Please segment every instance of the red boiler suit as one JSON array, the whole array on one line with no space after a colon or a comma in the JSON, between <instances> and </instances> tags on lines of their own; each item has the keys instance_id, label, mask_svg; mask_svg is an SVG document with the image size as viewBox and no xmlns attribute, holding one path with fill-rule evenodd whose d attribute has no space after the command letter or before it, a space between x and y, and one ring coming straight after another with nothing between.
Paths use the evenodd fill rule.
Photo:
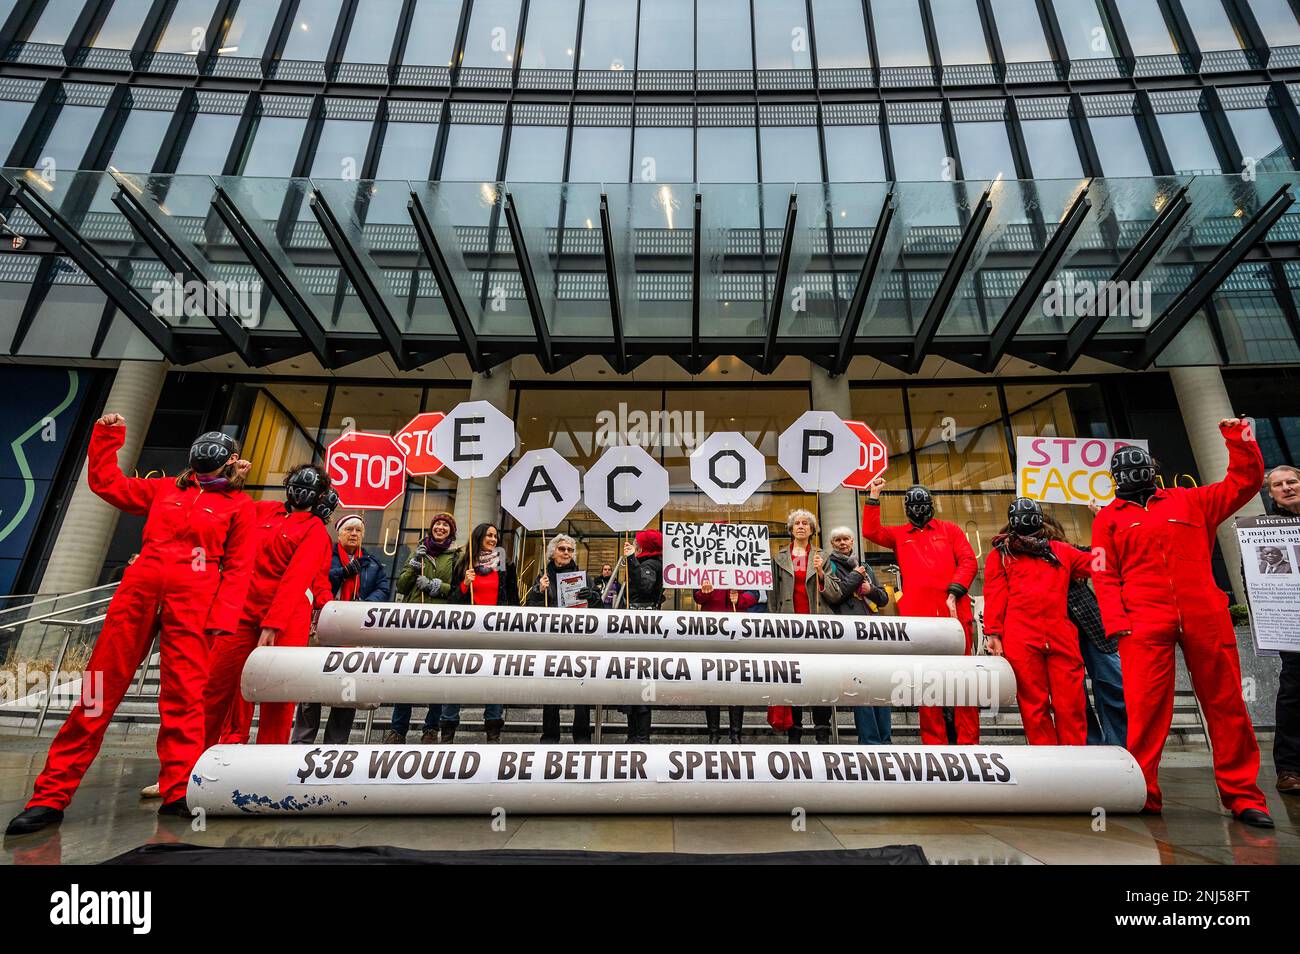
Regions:
<instances>
[{"instance_id":1,"label":"red boiler suit","mask_svg":"<svg viewBox=\"0 0 1300 954\"><path fill-rule=\"evenodd\" d=\"M746 612L757 603L757 596L752 591L734 591L730 589L715 588L707 595L701 590L695 590L693 596L698 608L703 611L714 612ZM732 603L733 593L736 597L734 610Z\"/></svg>"},{"instance_id":2,"label":"red boiler suit","mask_svg":"<svg viewBox=\"0 0 1300 954\"><path fill-rule=\"evenodd\" d=\"M214 643L206 703L206 743L209 747L221 740L225 727L242 742L246 738L252 710L239 693L239 682L245 662L258 643L262 629L276 630L276 646L307 646L312 610L318 599L316 591L331 562L331 540L323 522L308 511L287 512L282 502L270 500L255 503L256 551L248 593L237 632L219 639ZM295 703L263 703L257 739L259 744L288 744ZM330 591L327 583L320 599L327 599Z\"/></svg>"},{"instance_id":3,"label":"red boiler suit","mask_svg":"<svg viewBox=\"0 0 1300 954\"><path fill-rule=\"evenodd\" d=\"M87 689L103 695L77 703L52 742L45 765L27 807L44 806L62 810L67 806L99 749L109 723L150 646L155 624L159 627L160 672L158 752L160 767L158 782L164 803L184 798L191 769L204 750L204 695L208 671L210 633L235 632L248 585L253 539L252 501L239 490L205 491L194 485L181 490L173 478L126 478L117 465L117 453L125 442L125 427L95 424L90 441L87 473L90 490L121 511L146 517L139 557L128 566L107 611L103 627L85 671Z\"/></svg>"},{"instance_id":4,"label":"red boiler suit","mask_svg":"<svg viewBox=\"0 0 1300 954\"><path fill-rule=\"evenodd\" d=\"M986 560L984 576L984 631L1002 637L1003 653L1015 673L1018 704L1027 740L1030 745L1086 745L1084 670L1078 632L1068 615L1067 600L1070 580L1089 577L1091 554L1059 541L1050 542L1051 550L1060 562L1058 566L1038 557L1022 554L1005 555L998 549L992 550Z\"/></svg>"},{"instance_id":5,"label":"red boiler suit","mask_svg":"<svg viewBox=\"0 0 1300 954\"><path fill-rule=\"evenodd\" d=\"M1142 767L1147 783L1146 809L1159 812L1162 802L1158 781L1159 763L1172 718L1175 672L1174 646L1179 644L1207 725L1221 801L1234 814L1251 808L1267 811L1265 799L1257 784L1260 752L1242 695L1240 661L1226 596L1212 578L1211 559L1217 526L1259 493L1265 469L1257 442L1243 440L1241 427L1222 428L1230 457L1224 481L1200 487L1157 489L1145 507L1116 498L1094 519L1092 544L1104 561L1093 578L1107 635L1123 634L1119 646L1128 719L1128 749Z\"/></svg>"},{"instance_id":6,"label":"red boiler suit","mask_svg":"<svg viewBox=\"0 0 1300 954\"><path fill-rule=\"evenodd\" d=\"M951 583L968 590L978 570L978 562L966 536L956 524L933 518L921 529L912 525L882 526L879 505L868 503L863 510L863 535L876 544L893 550L899 566L903 589L898 608L903 616L948 617L948 588ZM918 709L923 744L948 744L948 739L941 706L923 706ZM979 744L978 706L956 706L954 716L958 744ZM957 601L957 617L966 632L966 656L972 649L973 614L969 595L963 594Z\"/></svg>"}]
</instances>

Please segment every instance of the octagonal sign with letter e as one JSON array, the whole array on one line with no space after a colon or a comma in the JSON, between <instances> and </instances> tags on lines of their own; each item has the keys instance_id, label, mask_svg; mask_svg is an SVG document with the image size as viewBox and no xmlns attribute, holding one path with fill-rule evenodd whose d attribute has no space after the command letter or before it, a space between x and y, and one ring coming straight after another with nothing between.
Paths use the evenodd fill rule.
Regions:
<instances>
[{"instance_id":1,"label":"octagonal sign with letter e","mask_svg":"<svg viewBox=\"0 0 1300 954\"><path fill-rule=\"evenodd\" d=\"M512 420L487 401L471 401L457 404L432 431L432 453L459 478L480 478L490 476L515 447L515 434Z\"/></svg>"},{"instance_id":2,"label":"octagonal sign with letter e","mask_svg":"<svg viewBox=\"0 0 1300 954\"><path fill-rule=\"evenodd\" d=\"M444 465L433 453L433 430L446 416L441 412L424 412L417 415L396 434L395 438L407 454L407 473L413 476L429 476L438 473Z\"/></svg>"},{"instance_id":3,"label":"octagonal sign with letter e","mask_svg":"<svg viewBox=\"0 0 1300 954\"><path fill-rule=\"evenodd\" d=\"M588 507L608 526L616 532L640 531L669 500L669 473L640 446L619 446L609 447L585 474L583 480L584 499Z\"/></svg>"},{"instance_id":4,"label":"octagonal sign with letter e","mask_svg":"<svg viewBox=\"0 0 1300 954\"><path fill-rule=\"evenodd\" d=\"M543 448L525 452L500 481L501 506L528 530L545 530L554 528L565 518L581 498L581 483L579 471L552 448Z\"/></svg>"},{"instance_id":5,"label":"octagonal sign with letter e","mask_svg":"<svg viewBox=\"0 0 1300 954\"><path fill-rule=\"evenodd\" d=\"M402 495L406 482L406 452L391 435L363 432L348 432L335 439L326 449L326 471L339 498L340 506L347 509L383 510Z\"/></svg>"},{"instance_id":6,"label":"octagonal sign with letter e","mask_svg":"<svg viewBox=\"0 0 1300 954\"><path fill-rule=\"evenodd\" d=\"M744 504L764 481L766 474L766 459L740 432L714 432L691 454L690 469L693 482L715 503L722 505Z\"/></svg>"},{"instance_id":7,"label":"octagonal sign with letter e","mask_svg":"<svg viewBox=\"0 0 1300 954\"><path fill-rule=\"evenodd\" d=\"M888 453L886 444L864 422L854 421L844 421L845 425L856 434L861 442L860 452L860 467L843 480L842 486L852 489L863 490L868 488L873 480L886 472L888 465Z\"/></svg>"},{"instance_id":8,"label":"octagonal sign with letter e","mask_svg":"<svg viewBox=\"0 0 1300 954\"><path fill-rule=\"evenodd\" d=\"M835 413L829 411L811 410L806 412L781 434L778 441L778 462L805 492L828 493L838 488L844 479L858 469L861 455L859 439Z\"/></svg>"}]
</instances>

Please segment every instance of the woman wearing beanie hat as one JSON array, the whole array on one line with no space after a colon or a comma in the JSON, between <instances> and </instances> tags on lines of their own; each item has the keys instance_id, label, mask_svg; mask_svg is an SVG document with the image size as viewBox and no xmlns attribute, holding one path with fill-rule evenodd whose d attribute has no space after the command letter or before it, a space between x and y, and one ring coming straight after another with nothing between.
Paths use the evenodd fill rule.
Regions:
<instances>
[{"instance_id":1,"label":"woman wearing beanie hat","mask_svg":"<svg viewBox=\"0 0 1300 954\"><path fill-rule=\"evenodd\" d=\"M443 604L450 600L453 576L460 551L455 545L457 527L453 514L443 512L434 515L425 535L397 577L396 588L404 603ZM385 744L403 744L409 730L412 708L410 704L398 704L393 707L389 730L382 739ZM421 739L422 744L437 743L442 705L431 702L424 721Z\"/></svg>"}]
</instances>

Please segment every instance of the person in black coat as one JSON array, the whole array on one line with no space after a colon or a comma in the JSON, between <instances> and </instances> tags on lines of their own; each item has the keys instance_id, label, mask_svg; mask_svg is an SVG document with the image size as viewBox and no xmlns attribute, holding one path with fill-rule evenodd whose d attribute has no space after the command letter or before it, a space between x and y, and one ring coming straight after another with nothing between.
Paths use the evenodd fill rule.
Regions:
<instances>
[{"instance_id":1,"label":"person in black coat","mask_svg":"<svg viewBox=\"0 0 1300 954\"><path fill-rule=\"evenodd\" d=\"M832 529L830 536L831 547L828 570L824 577L822 599L835 615L873 615L890 603L888 593L878 583L870 567L860 560L856 552L854 530L842 526ZM890 744L892 733L892 712L889 706L853 706L853 712L859 745Z\"/></svg>"},{"instance_id":2,"label":"person in black coat","mask_svg":"<svg viewBox=\"0 0 1300 954\"><path fill-rule=\"evenodd\" d=\"M617 605L635 610L660 609L663 601L662 534L656 530L642 530L635 535L635 543L625 544L624 555L627 562L627 596ZM649 743L652 724L652 708L646 704L622 707L627 716L628 724L627 742L631 744Z\"/></svg>"}]
</instances>

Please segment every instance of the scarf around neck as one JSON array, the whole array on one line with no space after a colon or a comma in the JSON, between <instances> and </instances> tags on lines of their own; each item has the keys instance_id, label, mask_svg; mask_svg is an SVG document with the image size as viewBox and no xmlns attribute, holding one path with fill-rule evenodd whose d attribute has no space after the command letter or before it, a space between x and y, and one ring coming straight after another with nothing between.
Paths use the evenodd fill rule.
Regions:
<instances>
[{"instance_id":1,"label":"scarf around neck","mask_svg":"<svg viewBox=\"0 0 1300 954\"><path fill-rule=\"evenodd\" d=\"M1060 565L1060 561L1051 548L1051 542L1047 537L1027 536L1011 533L997 535L993 541L993 547L1006 556L1027 556L1042 559L1053 565Z\"/></svg>"}]
</instances>

